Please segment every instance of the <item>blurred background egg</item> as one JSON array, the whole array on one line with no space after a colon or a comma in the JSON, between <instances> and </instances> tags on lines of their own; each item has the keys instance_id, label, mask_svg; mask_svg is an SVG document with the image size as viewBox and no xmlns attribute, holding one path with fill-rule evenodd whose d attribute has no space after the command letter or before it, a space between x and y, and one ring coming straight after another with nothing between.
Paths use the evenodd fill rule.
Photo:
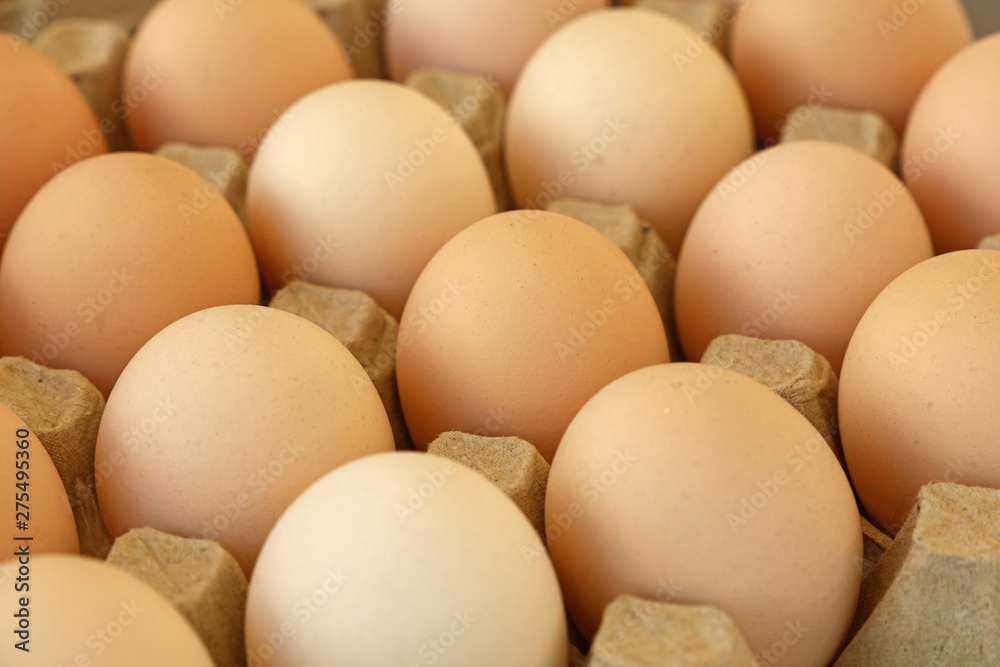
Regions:
<instances>
[{"instance_id":1,"label":"blurred background egg","mask_svg":"<svg viewBox=\"0 0 1000 667\"><path fill-rule=\"evenodd\" d=\"M404 4L389 4L390 17L386 26L385 49L388 71L391 78L401 82L413 71L423 68L442 68L490 76L505 92L509 92L522 67L541 42L562 24L589 11L608 6L611 0L490 0L476 2L461 0L423 0ZM392 12L393 6L400 7L400 11Z\"/></svg>"},{"instance_id":2,"label":"blurred background egg","mask_svg":"<svg viewBox=\"0 0 1000 667\"><path fill-rule=\"evenodd\" d=\"M804 141L776 146L745 161L722 180L704 202L691 225L678 260L675 301L677 326L687 359L698 361L713 338L726 333L773 339L801 340L827 358L838 372L855 326L880 291L902 272L933 255L929 234L916 203L901 181L880 163L853 149L832 143Z\"/></svg>"},{"instance_id":3,"label":"blurred background egg","mask_svg":"<svg viewBox=\"0 0 1000 667\"><path fill-rule=\"evenodd\" d=\"M933 481L1000 488L1000 450L996 445L996 435L1000 430L1000 386L997 382L1000 360L1000 251L971 250L945 254L918 264L892 282L870 306L856 329L845 358L839 391L839 415L844 455L855 488L872 522L894 535L910 512L920 487Z\"/></svg>"},{"instance_id":4,"label":"blurred background egg","mask_svg":"<svg viewBox=\"0 0 1000 667\"><path fill-rule=\"evenodd\" d=\"M902 166L903 176L927 219L938 253L974 248L984 237L1000 234L1000 154L1000 33L973 43L942 67L922 92L915 105L902 147Z\"/></svg>"},{"instance_id":5,"label":"blurred background egg","mask_svg":"<svg viewBox=\"0 0 1000 667\"><path fill-rule=\"evenodd\" d=\"M535 445L550 462L564 429L580 407L605 384L637 368L669 361L666 335L652 297L641 276L625 255L604 236L582 223L562 215L533 211L513 211L486 218L458 235L438 252L419 278L402 317L398 341L397 372L400 396L409 430L417 447L424 448L441 432L456 430L490 436L516 435Z\"/></svg>"},{"instance_id":6,"label":"blurred background egg","mask_svg":"<svg viewBox=\"0 0 1000 667\"><path fill-rule=\"evenodd\" d=\"M521 208L544 208L554 199L570 197L609 204L629 204L658 231L672 252L677 252L687 226L701 200L730 168L748 155L753 147L753 126L746 100L733 72L718 51L707 47L691 58L685 51L696 36L691 29L659 12L628 8L593 11L564 25L540 46L524 69L512 96L506 126L505 149L511 192Z\"/></svg>"},{"instance_id":7,"label":"blurred background egg","mask_svg":"<svg viewBox=\"0 0 1000 667\"><path fill-rule=\"evenodd\" d=\"M567 661L566 617L556 576L537 533L515 504L483 476L449 459L413 452L399 452L366 457L342 466L313 484L285 511L266 541L248 590L246 639L248 662L273 667L326 667L330 665L436 665L440 667L565 667ZM282 628L291 628L280 651L270 650L269 637Z\"/></svg>"},{"instance_id":8,"label":"blurred background egg","mask_svg":"<svg viewBox=\"0 0 1000 667\"><path fill-rule=\"evenodd\" d=\"M830 664L850 627L860 589L862 542L859 517L851 487L835 455L814 427L794 408L768 388L735 372L698 364L678 363L636 370L605 387L583 407L568 428L553 461L546 498L546 530L549 548L572 618L587 637L595 634L605 606L622 593L665 602L713 605L730 614L756 654L779 642L791 623L810 630L785 644L781 664L820 667Z\"/></svg>"},{"instance_id":9,"label":"blurred background egg","mask_svg":"<svg viewBox=\"0 0 1000 667\"><path fill-rule=\"evenodd\" d=\"M51 667L55 665L91 665L103 667L134 667L138 665L183 665L187 667L216 667L199 636L179 610L162 594L123 570L92 558L60 555L38 555L30 559L30 591L18 592L12 583L17 576L18 562L10 560L0 565L0 579L8 583L0 589L0 611L12 629L16 622L11 620L20 607L19 597L29 596L30 652L15 649L15 634L10 631L0 646L0 664L22 667Z\"/></svg>"},{"instance_id":10,"label":"blurred background egg","mask_svg":"<svg viewBox=\"0 0 1000 667\"><path fill-rule=\"evenodd\" d=\"M75 83L51 60L35 49L12 37L4 36L0 41L0 184L0 250L14 222L32 196L61 169L88 156L105 153L107 149L105 137L91 108Z\"/></svg>"},{"instance_id":11,"label":"blurred background egg","mask_svg":"<svg viewBox=\"0 0 1000 667\"><path fill-rule=\"evenodd\" d=\"M79 370L106 395L133 354L162 327L185 315L214 305L260 302L259 279L250 243L236 214L214 188L194 172L167 159L138 153L115 153L83 161L46 184L18 219L0 261L0 354L19 355L46 366Z\"/></svg>"},{"instance_id":12,"label":"blurred background egg","mask_svg":"<svg viewBox=\"0 0 1000 667\"><path fill-rule=\"evenodd\" d=\"M99 503L110 533L116 536L143 525L176 535L215 540L227 548L249 575L266 535L282 512L303 489L328 471L358 456L394 449L393 436L382 402L364 369L340 342L312 322L286 312L259 306L224 306L200 311L173 323L148 342L129 364L108 400L99 430L95 463Z\"/></svg>"},{"instance_id":13,"label":"blurred background egg","mask_svg":"<svg viewBox=\"0 0 1000 667\"><path fill-rule=\"evenodd\" d=\"M732 28L731 59L749 98L761 141L776 140L786 115L800 105L828 104L852 109L877 111L888 120L898 134L902 132L912 105L920 91L938 67L972 40L972 30L960 0L924 0L905 3L894 0L754 0L744 3Z\"/></svg>"},{"instance_id":14,"label":"blurred background egg","mask_svg":"<svg viewBox=\"0 0 1000 667\"><path fill-rule=\"evenodd\" d=\"M497 211L489 176L473 143L445 110L418 92L395 83L364 80L334 85L313 93L293 106L268 138L251 170L248 188L249 231L268 286L276 290L292 279L365 291L397 319L420 271L445 242L465 227Z\"/></svg>"},{"instance_id":15,"label":"blurred background egg","mask_svg":"<svg viewBox=\"0 0 1000 667\"><path fill-rule=\"evenodd\" d=\"M22 547L28 548L31 554L51 552L79 553L79 540L71 507L64 486L52 461L44 447L21 419L6 405L0 403L0 473L11 490L2 496L2 512L3 524L10 527L10 535L0 553L0 560L11 557ZM25 529L16 527L19 521L24 521ZM19 541L17 537L27 537L31 539Z\"/></svg>"},{"instance_id":16,"label":"blurred background egg","mask_svg":"<svg viewBox=\"0 0 1000 667\"><path fill-rule=\"evenodd\" d=\"M289 105L312 90L354 76L336 37L310 7L298 0L162 0L144 19L130 45L123 76L123 92L128 110L127 126L135 147L149 152L172 140L199 145L227 146L239 151L246 160L251 159L269 128Z\"/></svg>"}]
</instances>

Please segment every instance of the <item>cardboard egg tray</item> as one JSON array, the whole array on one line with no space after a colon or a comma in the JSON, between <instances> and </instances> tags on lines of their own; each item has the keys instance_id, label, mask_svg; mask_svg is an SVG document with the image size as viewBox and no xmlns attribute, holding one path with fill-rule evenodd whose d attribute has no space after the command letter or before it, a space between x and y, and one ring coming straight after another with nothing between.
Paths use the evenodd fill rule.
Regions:
<instances>
[{"instance_id":1,"label":"cardboard egg tray","mask_svg":"<svg viewBox=\"0 0 1000 667\"><path fill-rule=\"evenodd\" d=\"M861 517L865 556L856 564L863 576L861 595L850 636L834 665L1000 665L1000 491L937 482L922 488L917 503L894 540ZM105 399L84 376L74 371L52 370L22 358L0 358L0 400L12 408L37 435L55 464L70 499L83 552L123 567L165 594L197 629L219 667L245 666L243 618L248 583L236 561L215 542L173 536L145 527L112 540L103 524L95 493L94 449ZM645 665L778 665L786 648L779 643L755 656L728 615L712 607L683 605L622 595L606 608L600 630L590 643L571 627L570 665L617 667ZM77 81L100 119L114 117L108 111L120 95L122 62L131 32L154 0L0 0L0 27L26 38L57 62ZM412 448L402 417L395 381L394 342L399 325L367 295L294 281L274 295L270 305L313 320L346 345L366 369L386 407L398 449ZM843 464L837 428L837 377L825 359L798 341L770 341L734 335L717 338L700 361L748 375L772 389L811 421ZM522 509L543 540L545 488L550 466L529 443L514 437L496 438L452 432L435 439L428 451L460 462L486 475ZM663 317L674 360L681 356L672 314L674 261L655 232L630 208L559 199L548 208L587 223L614 241L639 269ZM781 140L823 139L857 147L891 168L898 168L899 143L892 129L880 115L819 106L804 123L788 123ZM378 35L365 37L364 27L380 0L307 0L337 34L359 76L382 77L383 64ZM157 152L202 174L244 218L247 164L233 150L170 144ZM510 207L500 154L505 99L494 87L490 99L460 121L483 156L502 209ZM674 0L647 0L648 7L669 13L706 33L714 45L725 53L728 34L725 5ZM482 82L478 76L426 69L406 83L449 109ZM1000 5L993 0L967 0L981 34L1000 29ZM112 149L127 149L125 131L117 124L105 129ZM1000 236L984 240L981 247L1000 250ZM784 641L794 643L798 630L791 626ZM956 624L964 616L976 621Z\"/></svg>"}]
</instances>

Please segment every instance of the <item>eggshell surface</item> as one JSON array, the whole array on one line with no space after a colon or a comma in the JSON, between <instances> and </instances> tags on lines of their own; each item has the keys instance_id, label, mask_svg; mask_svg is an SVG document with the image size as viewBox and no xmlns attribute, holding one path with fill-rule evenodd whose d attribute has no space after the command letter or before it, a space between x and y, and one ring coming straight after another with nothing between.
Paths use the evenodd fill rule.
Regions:
<instances>
[{"instance_id":1,"label":"eggshell surface","mask_svg":"<svg viewBox=\"0 0 1000 667\"><path fill-rule=\"evenodd\" d=\"M207 2L200 0L163 0L152 9L140 25L129 48L123 75L128 131L137 149L151 152L166 142L179 141L198 145L227 146L240 152L244 158L250 161L270 128L289 105L304 95L323 86L353 77L352 70L334 34L306 3L295 0L250 0Z\"/></svg>"},{"instance_id":2,"label":"eggshell surface","mask_svg":"<svg viewBox=\"0 0 1000 667\"><path fill-rule=\"evenodd\" d=\"M420 271L445 242L465 227L496 212L496 203L487 172L473 143L442 107L415 91L393 83L366 80L335 85L319 90L294 105L263 147L252 168L248 188L249 230L267 283L273 290L296 278L329 286L364 290L397 319Z\"/></svg>"},{"instance_id":3,"label":"eggshell surface","mask_svg":"<svg viewBox=\"0 0 1000 667\"><path fill-rule=\"evenodd\" d=\"M64 486L52 461L44 447L21 419L6 405L0 403L0 471L11 492L3 494L3 524L10 527L10 534L0 554L0 558L11 558L22 549L28 549L32 555L50 552L79 553L79 541L72 511Z\"/></svg>"},{"instance_id":4,"label":"eggshell surface","mask_svg":"<svg viewBox=\"0 0 1000 667\"><path fill-rule=\"evenodd\" d=\"M898 531L913 505L920 487L933 481L1000 488L1000 456L995 435L1000 425L998 374L1000 370L1000 351L997 346L1000 329L1000 251L972 250L945 254L919 264L896 279L874 301L857 327L846 355L839 391L839 414L844 453L855 488L872 522L891 534Z\"/></svg>"},{"instance_id":5,"label":"eggshell surface","mask_svg":"<svg viewBox=\"0 0 1000 667\"><path fill-rule=\"evenodd\" d=\"M69 164L89 156L107 152L106 140L93 111L78 88L56 63L32 47L12 38L4 38L0 44L0 184L0 248L18 216L33 195L60 170Z\"/></svg>"},{"instance_id":6,"label":"eggshell surface","mask_svg":"<svg viewBox=\"0 0 1000 667\"><path fill-rule=\"evenodd\" d=\"M1000 187L1000 84L1000 35L994 35L974 43L946 63L928 84L915 105L902 148L902 169L904 178L924 212L938 253L974 248L985 237L1000 234L1000 205L996 193Z\"/></svg>"},{"instance_id":7,"label":"eggshell surface","mask_svg":"<svg viewBox=\"0 0 1000 667\"><path fill-rule=\"evenodd\" d=\"M165 328L137 353L108 400L98 435L96 462L99 503L110 533L120 535L135 527L149 526L176 535L216 540L232 553L247 574L251 571L265 537L283 511L304 488L330 470L359 456L394 449L393 437L382 402L363 368L342 344L321 328L291 313L258 306L225 306L194 313Z\"/></svg>"},{"instance_id":8,"label":"eggshell surface","mask_svg":"<svg viewBox=\"0 0 1000 667\"><path fill-rule=\"evenodd\" d=\"M441 432L455 430L484 435L517 435L534 445L550 461L564 429L582 405L605 384L637 368L670 361L662 320L641 275L622 252L598 232L571 218L547 212L515 211L492 216L463 231L438 252L418 279L401 321L398 341L397 372L401 400L409 430L417 447L422 449Z\"/></svg>"},{"instance_id":9,"label":"eggshell surface","mask_svg":"<svg viewBox=\"0 0 1000 667\"><path fill-rule=\"evenodd\" d=\"M568 659L565 612L554 571L539 537L520 510L486 478L452 460L411 451L368 456L343 466L314 483L284 513L267 540L250 585L247 607L247 655L250 663L279 667L317 667L329 665L391 665L432 664L444 667L527 665L538 667L564 667ZM271 651L268 639L285 627L282 649Z\"/></svg>"},{"instance_id":10,"label":"eggshell surface","mask_svg":"<svg viewBox=\"0 0 1000 667\"><path fill-rule=\"evenodd\" d=\"M546 500L547 543L572 617L586 636L594 635L604 606L623 593L666 602L713 605L730 614L756 654L769 649L793 627L795 641L785 641L781 665L820 666L830 664L849 628L860 588L862 540L858 513L850 485L834 454L804 417L771 390L735 372L697 364L679 363L640 369L608 385L584 406L567 430L552 465Z\"/></svg>"},{"instance_id":11,"label":"eggshell surface","mask_svg":"<svg viewBox=\"0 0 1000 667\"><path fill-rule=\"evenodd\" d=\"M688 360L700 359L711 340L722 334L739 334L761 338L800 340L822 354L838 372L855 326L877 294L899 274L933 255L930 237L918 207L902 182L878 162L855 150L831 143L801 141L774 147L747 160L724 178L704 201L692 224L678 260L675 307L679 333Z\"/></svg>"},{"instance_id":12,"label":"eggshell surface","mask_svg":"<svg viewBox=\"0 0 1000 667\"><path fill-rule=\"evenodd\" d=\"M385 46L388 70L391 78L401 82L412 72L421 68L433 67L487 75L508 93L525 62L546 37L569 20L589 11L608 6L610 0L575 0L569 3L558 0L490 0L474 3L458 0L432 0L408 5L390 4L387 8L400 7L399 11L391 14L386 26Z\"/></svg>"},{"instance_id":13,"label":"eggshell surface","mask_svg":"<svg viewBox=\"0 0 1000 667\"><path fill-rule=\"evenodd\" d=\"M209 184L194 172L164 158L136 153L117 153L86 160L65 171L41 190L18 220L0 261L0 354L24 356L41 365L79 370L107 396L125 365L144 343L166 325L190 313L215 305L260 302L259 280L251 246L236 214Z\"/></svg>"},{"instance_id":14,"label":"eggshell surface","mask_svg":"<svg viewBox=\"0 0 1000 667\"><path fill-rule=\"evenodd\" d=\"M54 665L99 665L103 667L132 667L139 665L166 667L181 665L188 667L214 667L212 659L197 633L172 603L160 593L123 570L89 557L58 555L31 556L27 590L17 592L12 584L4 586L0 595L0 611L10 620L22 607L18 598L28 595L29 631L27 652L14 647L22 638L13 633L0 646L0 664L22 667L50 667ZM18 576L19 564L12 559L0 564L0 574L6 582L13 582Z\"/></svg>"},{"instance_id":15,"label":"eggshell surface","mask_svg":"<svg viewBox=\"0 0 1000 667\"><path fill-rule=\"evenodd\" d=\"M538 48L524 69L512 96L506 125L505 156L512 193L521 208L543 208L554 199L570 197L608 204L629 204L658 231L672 252L677 252L687 226L699 203L721 177L753 150L753 127L747 101L733 72L718 51L705 47L694 59L684 55L690 41L698 40L694 30L658 12L620 7L588 13L564 25Z\"/></svg>"},{"instance_id":16,"label":"eggshell surface","mask_svg":"<svg viewBox=\"0 0 1000 667\"><path fill-rule=\"evenodd\" d=\"M907 3L896 0L755 0L743 4L733 25L730 51L731 59L750 100L760 140L775 141L788 113L800 105L828 105L879 112L901 135L912 106L924 85L945 61L971 42L973 33L960 0L925 0Z\"/></svg>"}]
</instances>

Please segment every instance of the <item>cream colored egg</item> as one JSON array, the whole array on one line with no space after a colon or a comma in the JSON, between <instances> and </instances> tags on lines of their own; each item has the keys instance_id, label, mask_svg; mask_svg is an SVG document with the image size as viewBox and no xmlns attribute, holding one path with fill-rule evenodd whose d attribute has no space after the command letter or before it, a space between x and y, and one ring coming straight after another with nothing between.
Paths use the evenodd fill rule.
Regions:
<instances>
[{"instance_id":1,"label":"cream colored egg","mask_svg":"<svg viewBox=\"0 0 1000 667\"><path fill-rule=\"evenodd\" d=\"M392 433L382 402L364 369L338 340L313 323L284 311L257 306L225 306L201 311L173 323L148 342L133 358L107 402L98 437L95 468L100 507L111 535L120 535L135 527L149 526L176 535L216 540L230 551L249 575L266 535L287 506L308 485L337 466L363 455L395 449Z\"/></svg>"},{"instance_id":2,"label":"cream colored egg","mask_svg":"<svg viewBox=\"0 0 1000 667\"><path fill-rule=\"evenodd\" d=\"M269 535L251 582L247 604L246 646L249 664L273 667L325 667L329 665L435 665L439 667L504 667L509 666L566 667L568 646L565 613L555 573L536 532L517 506L485 477L449 459L410 451L369 456L348 464L318 480L288 508Z\"/></svg>"},{"instance_id":3,"label":"cream colored egg","mask_svg":"<svg viewBox=\"0 0 1000 667\"><path fill-rule=\"evenodd\" d=\"M487 171L471 139L442 108L418 92L394 83L366 80L335 85L319 90L296 103L271 133L251 169L248 188L249 230L265 279L273 290L294 279L365 291L397 318L416 279L435 252L460 230L497 211Z\"/></svg>"}]
</instances>

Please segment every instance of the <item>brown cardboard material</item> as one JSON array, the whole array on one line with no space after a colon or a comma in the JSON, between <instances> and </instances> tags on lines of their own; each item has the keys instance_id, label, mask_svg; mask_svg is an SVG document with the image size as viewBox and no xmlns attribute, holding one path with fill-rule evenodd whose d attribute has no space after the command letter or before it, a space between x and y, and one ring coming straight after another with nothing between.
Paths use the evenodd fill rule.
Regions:
<instances>
[{"instance_id":1,"label":"brown cardboard material","mask_svg":"<svg viewBox=\"0 0 1000 667\"><path fill-rule=\"evenodd\" d=\"M128 150L129 144L124 124L124 114L120 107L123 65L130 37L125 27L116 21L84 18L69 18L52 21L34 38L33 45L60 65L78 85L94 111L100 128L105 135L110 151Z\"/></svg>"},{"instance_id":2,"label":"brown cardboard material","mask_svg":"<svg viewBox=\"0 0 1000 667\"><path fill-rule=\"evenodd\" d=\"M392 428L397 450L413 449L402 412L395 375L398 323L369 296L359 291L325 287L294 280L277 292L269 305L297 315L320 326L343 343L361 364L371 379L383 402Z\"/></svg>"},{"instance_id":3,"label":"brown cardboard material","mask_svg":"<svg viewBox=\"0 0 1000 667\"><path fill-rule=\"evenodd\" d=\"M688 0L643 0L635 4L638 7L658 11L678 20L693 29L698 36L694 45L710 44L724 55L728 55L731 27L735 19L735 11L727 0L703 0L695 2Z\"/></svg>"},{"instance_id":4,"label":"brown cardboard material","mask_svg":"<svg viewBox=\"0 0 1000 667\"><path fill-rule=\"evenodd\" d=\"M246 209L246 196L248 165L236 150L225 147L201 147L178 142L171 142L163 145L155 151L156 155L172 160L196 172L212 185L226 200L237 214L245 228L247 224ZM202 193L206 198L211 194Z\"/></svg>"},{"instance_id":5,"label":"brown cardboard material","mask_svg":"<svg viewBox=\"0 0 1000 667\"><path fill-rule=\"evenodd\" d=\"M72 370L53 370L20 357L2 357L0 361L0 400L19 416L37 436L52 460L68 494L78 532L81 553L102 558L108 553L112 541L105 526L97 503L95 472L95 452L98 430L106 401L99 390L80 373Z\"/></svg>"},{"instance_id":6,"label":"brown cardboard material","mask_svg":"<svg viewBox=\"0 0 1000 667\"><path fill-rule=\"evenodd\" d=\"M1000 597L1000 490L971 487L948 483L932 483L920 489L916 505L893 542L862 583L861 594L852 632L853 638L836 663L836 667L932 665L1000 665L1000 616L997 612L997 601Z\"/></svg>"},{"instance_id":7,"label":"brown cardboard material","mask_svg":"<svg viewBox=\"0 0 1000 667\"><path fill-rule=\"evenodd\" d=\"M428 452L457 461L483 474L495 484L519 506L544 541L544 516L545 494L550 466L533 445L517 437L490 437L451 431L442 434L428 445Z\"/></svg>"},{"instance_id":8,"label":"brown cardboard material","mask_svg":"<svg viewBox=\"0 0 1000 667\"><path fill-rule=\"evenodd\" d=\"M828 106L801 106L789 113L782 128L780 141L818 140L834 142L858 149L893 170L897 168L899 160L899 140L889 122L876 112L851 110Z\"/></svg>"},{"instance_id":9,"label":"brown cardboard material","mask_svg":"<svg viewBox=\"0 0 1000 667\"><path fill-rule=\"evenodd\" d=\"M594 638L588 657L588 667L746 667L757 664L750 648L732 620L727 614L713 607L674 604L658 602L621 594L605 609L600 627Z\"/></svg>"},{"instance_id":10,"label":"brown cardboard material","mask_svg":"<svg viewBox=\"0 0 1000 667\"><path fill-rule=\"evenodd\" d=\"M308 4L316 11L337 37L355 73L358 78L384 78L382 47L382 39L384 28L378 17L378 12L383 4L379 1L367 0L306 0Z\"/></svg>"},{"instance_id":11,"label":"brown cardboard material","mask_svg":"<svg viewBox=\"0 0 1000 667\"><path fill-rule=\"evenodd\" d=\"M124 569L162 593L183 613L204 641L218 667L240 667L245 664L244 647L244 617L248 583L237 561L217 543L209 540L181 538L146 527L131 530L117 539L107 559L108 563Z\"/></svg>"},{"instance_id":12,"label":"brown cardboard material","mask_svg":"<svg viewBox=\"0 0 1000 667\"><path fill-rule=\"evenodd\" d=\"M1000 251L1000 235L984 238L979 244L977 248L982 249L995 250Z\"/></svg>"}]
</instances>

